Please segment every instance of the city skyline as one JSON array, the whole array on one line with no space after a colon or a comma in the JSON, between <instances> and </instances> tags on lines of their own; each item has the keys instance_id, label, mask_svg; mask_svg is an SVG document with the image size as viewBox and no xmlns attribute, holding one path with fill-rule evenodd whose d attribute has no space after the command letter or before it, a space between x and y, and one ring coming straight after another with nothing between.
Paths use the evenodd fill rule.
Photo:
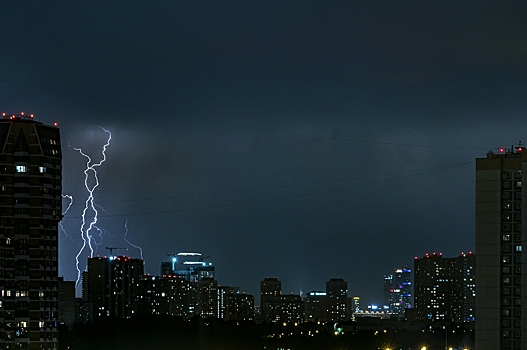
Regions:
<instances>
[{"instance_id":1,"label":"city skyline","mask_svg":"<svg viewBox=\"0 0 527 350\"><path fill-rule=\"evenodd\" d=\"M79 232L80 213L87 195L83 180L87 160L72 148L79 147L98 160L108 136L100 127L113 133L104 164L98 168L100 185L94 193L95 203L103 207L95 236L102 234L97 254L107 255L106 247L126 247L134 258L141 253L125 241L142 248L147 272L155 275L166 255L181 251L199 251L211 256L218 269L217 279L256 295L261 278L277 276L285 293L323 289L326 278L343 278L365 304L382 299L383 275L397 266L411 266L413 257L435 252L451 257L475 249L475 158L524 141L527 73L524 66L527 29L525 3L485 4L451 2L408 4L375 1L364 4L291 1L283 4L244 4L211 2L155 5L132 1L126 8L98 1L87 4L6 4L12 26L7 24L0 45L7 54L1 56L0 91L3 112L34 113L37 120L62 128L63 192L76 200L62 222L69 236L59 233L59 274L70 280L76 279L75 258L82 242Z\"/></svg>"}]
</instances>

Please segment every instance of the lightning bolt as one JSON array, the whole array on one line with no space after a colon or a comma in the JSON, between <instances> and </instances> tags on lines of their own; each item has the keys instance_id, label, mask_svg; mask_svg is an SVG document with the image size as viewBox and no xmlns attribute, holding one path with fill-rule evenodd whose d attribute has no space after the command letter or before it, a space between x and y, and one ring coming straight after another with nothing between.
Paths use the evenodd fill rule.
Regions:
<instances>
[{"instance_id":1,"label":"lightning bolt","mask_svg":"<svg viewBox=\"0 0 527 350\"><path fill-rule=\"evenodd\" d=\"M96 168L101 166L106 161L106 150L110 143L112 136L110 131L101 127L102 130L108 134L107 142L104 144L102 152L102 159L100 162L92 164L92 160L91 157L84 153L81 148L77 148L73 147L74 150L78 152L87 159L86 168L84 171L85 177L84 184L88 193L88 197L85 202L85 206L82 213L82 223L80 229L80 233L83 243L81 248L76 256L76 267L78 274L76 282L76 288L81 280L81 270L79 266L79 258L87 245L90 250L90 256L94 256L94 250L92 244L93 237L91 236L90 232L97 223L98 215L97 209L95 207L93 193L99 185L99 181ZM93 212L93 216L90 222L88 224L86 218L88 211ZM90 186L89 182L89 178L93 178L93 185Z\"/></svg>"},{"instance_id":2,"label":"lightning bolt","mask_svg":"<svg viewBox=\"0 0 527 350\"><path fill-rule=\"evenodd\" d=\"M143 253L142 248L138 246L131 243L126 237L128 234L128 218L126 218L125 226L125 230L126 230L123 238L129 245L135 248L140 250L140 255L142 261L143 259Z\"/></svg>"},{"instance_id":3,"label":"lightning bolt","mask_svg":"<svg viewBox=\"0 0 527 350\"><path fill-rule=\"evenodd\" d=\"M64 198L68 198L70 202L66 209L62 213L63 217L66 214L71 207L73 203L73 196L69 195L66 195L62 194L63 199ZM61 230L65 235L66 237L64 240L68 239L66 238L71 238L67 233L63 226L62 221L60 221L59 224L59 226Z\"/></svg>"}]
</instances>

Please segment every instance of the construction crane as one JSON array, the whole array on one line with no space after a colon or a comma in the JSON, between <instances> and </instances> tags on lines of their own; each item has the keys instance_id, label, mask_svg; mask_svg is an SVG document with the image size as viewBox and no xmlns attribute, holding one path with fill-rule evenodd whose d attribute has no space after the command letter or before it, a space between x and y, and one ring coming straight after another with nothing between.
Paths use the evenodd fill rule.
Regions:
<instances>
[{"instance_id":1,"label":"construction crane","mask_svg":"<svg viewBox=\"0 0 527 350\"><path fill-rule=\"evenodd\" d=\"M106 247L106 249L110 251L110 255L113 255L113 250L128 250L128 248L112 247Z\"/></svg>"}]
</instances>

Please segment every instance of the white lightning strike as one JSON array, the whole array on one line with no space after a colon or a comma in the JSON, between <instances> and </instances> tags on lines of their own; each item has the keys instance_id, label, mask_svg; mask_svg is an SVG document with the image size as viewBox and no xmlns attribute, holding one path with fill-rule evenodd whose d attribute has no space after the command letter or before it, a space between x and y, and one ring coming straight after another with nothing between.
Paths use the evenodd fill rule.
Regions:
<instances>
[{"instance_id":1,"label":"white lightning strike","mask_svg":"<svg viewBox=\"0 0 527 350\"><path fill-rule=\"evenodd\" d=\"M143 259L143 253L142 248L131 243L126 237L128 234L128 225L127 227L128 222L128 218L126 218L125 226L125 230L126 230L123 238L129 245L135 248L140 250L140 255L142 261Z\"/></svg>"},{"instance_id":2,"label":"white lightning strike","mask_svg":"<svg viewBox=\"0 0 527 350\"><path fill-rule=\"evenodd\" d=\"M108 134L108 139L106 143L103 147L102 153L103 159L98 163L92 164L92 159L83 152L81 148L72 148L75 150L87 159L86 168L84 171L85 177L85 186L88 193L88 198L86 199L85 206L82 213L82 223L80 229L81 237L83 241L83 245L76 256L76 268L78 272L76 283L77 288L81 278L81 270L79 267L79 258L87 244L90 250L90 256L93 256L94 252L92 245L92 237L90 234L91 230L97 222L98 213L94 205L93 199L94 201L93 192L99 186L99 182L96 169L102 165L106 159L106 149L110 144L112 136L110 131L101 127L102 130ZM90 208L93 213L93 217L86 230L86 214ZM88 183L90 176L90 172L93 173L94 184L90 187Z\"/></svg>"},{"instance_id":3,"label":"white lightning strike","mask_svg":"<svg viewBox=\"0 0 527 350\"><path fill-rule=\"evenodd\" d=\"M62 194L63 199L64 198L68 198L70 201L70 202L67 208L62 213L63 217L66 214L72 205L73 203L73 196L70 195L66 195ZM67 233L64 228L62 224L62 221L60 221L59 224L59 226L61 230L65 235L67 237L63 240L65 240L69 237L71 238Z\"/></svg>"}]
</instances>

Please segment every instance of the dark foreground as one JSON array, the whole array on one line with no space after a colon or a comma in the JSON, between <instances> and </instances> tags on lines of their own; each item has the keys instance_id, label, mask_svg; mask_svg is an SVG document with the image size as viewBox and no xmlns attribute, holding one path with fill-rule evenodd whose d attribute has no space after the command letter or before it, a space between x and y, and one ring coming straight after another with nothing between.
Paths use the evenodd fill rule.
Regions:
<instances>
[{"instance_id":1,"label":"dark foreground","mask_svg":"<svg viewBox=\"0 0 527 350\"><path fill-rule=\"evenodd\" d=\"M367 330L355 331L352 322L344 326L344 334L335 335L333 325L327 326L308 324L297 326L269 325L250 322L226 322L215 319L193 319L189 321L167 316L150 316L125 320L110 318L100 320L90 325L79 325L70 330L60 328L60 349L81 350L105 349L112 350L180 349L189 350L248 350L252 349L281 350L318 350L322 349L335 350L371 350L386 349L419 350L426 346L426 350L445 349L446 344L454 349L473 349L473 332L465 330L461 327L449 327L455 332L449 332L447 341L445 332L442 328L413 331L403 330Z\"/></svg>"}]
</instances>

